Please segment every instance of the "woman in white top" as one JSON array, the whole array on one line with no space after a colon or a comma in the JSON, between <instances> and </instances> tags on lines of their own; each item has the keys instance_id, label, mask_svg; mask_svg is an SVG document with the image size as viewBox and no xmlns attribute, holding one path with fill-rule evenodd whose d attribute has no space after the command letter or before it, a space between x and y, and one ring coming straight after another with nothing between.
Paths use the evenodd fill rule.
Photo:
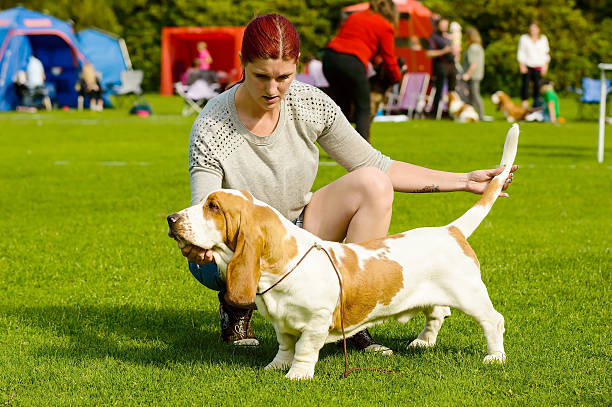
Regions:
<instances>
[{"instance_id":1,"label":"woman in white top","mask_svg":"<svg viewBox=\"0 0 612 407\"><path fill-rule=\"evenodd\" d=\"M209 101L193 125L189 149L189 166L193 205L218 188L246 189L259 199L271 205L296 224L326 240L354 242L385 236L389 229L394 191L419 192L465 191L482 193L492 178L504 168L458 173L438 171L390 159L374 148L352 127L338 106L321 90L294 80L299 56L299 38L294 26L284 17L274 13L253 19L245 29L240 56L244 71L243 82ZM236 308L224 297L225 285L213 260L212 251L189 245L181 249L195 278L209 288L219 291L222 340L237 345L258 345L250 323L253 310ZM319 152L318 144L333 158L349 172L321 189L311 192L318 168ZM352 337L355 346L362 350L390 353L389 349L375 342L365 330Z\"/></svg>"},{"instance_id":2,"label":"woman in white top","mask_svg":"<svg viewBox=\"0 0 612 407\"><path fill-rule=\"evenodd\" d=\"M528 108L529 85L532 81L533 88L532 92L534 100L533 106L537 107L541 105L541 99L539 93L539 82L541 78L547 74L550 59L549 52L549 44L546 36L540 33L540 29L537 22L532 22L529 27L529 34L523 34L520 38L517 53L517 57L522 77L522 86L521 91L522 107Z\"/></svg>"}]
</instances>

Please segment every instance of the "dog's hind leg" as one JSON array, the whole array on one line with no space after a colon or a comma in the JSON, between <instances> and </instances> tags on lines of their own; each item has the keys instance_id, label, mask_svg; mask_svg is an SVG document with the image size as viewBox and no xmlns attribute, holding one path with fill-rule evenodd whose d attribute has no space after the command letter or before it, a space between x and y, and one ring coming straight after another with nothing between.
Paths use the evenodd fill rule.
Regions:
<instances>
[{"instance_id":1,"label":"dog's hind leg","mask_svg":"<svg viewBox=\"0 0 612 407\"><path fill-rule=\"evenodd\" d=\"M273 360L264 368L266 369L283 370L290 367L294 357L295 345L298 337L288 334L284 333L280 333L275 327L277 338L279 344L279 348L277 353Z\"/></svg>"},{"instance_id":2,"label":"dog's hind leg","mask_svg":"<svg viewBox=\"0 0 612 407\"><path fill-rule=\"evenodd\" d=\"M461 293L458 297L459 303L456 307L475 319L483 329L487 344L488 355L484 359L483 363L504 363L506 359L506 355L503 347L504 319L502 315L494 309L493 305L488 295L486 287L482 281L478 280L468 285L461 286Z\"/></svg>"},{"instance_id":3,"label":"dog's hind leg","mask_svg":"<svg viewBox=\"0 0 612 407\"><path fill-rule=\"evenodd\" d=\"M445 318L451 315L450 308L446 306L432 306L424 309L423 312L425 315L426 319L424 328L416 339L411 342L408 346L408 348L413 347L430 347L435 345L439 331L440 330Z\"/></svg>"}]
</instances>

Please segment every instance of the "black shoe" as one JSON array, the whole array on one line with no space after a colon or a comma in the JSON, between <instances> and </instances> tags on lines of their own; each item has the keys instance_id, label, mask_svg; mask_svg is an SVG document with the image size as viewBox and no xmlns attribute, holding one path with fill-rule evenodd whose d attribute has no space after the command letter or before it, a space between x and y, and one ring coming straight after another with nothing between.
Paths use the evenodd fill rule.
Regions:
<instances>
[{"instance_id":1,"label":"black shoe","mask_svg":"<svg viewBox=\"0 0 612 407\"><path fill-rule=\"evenodd\" d=\"M380 344L375 340L372 337L367 329L364 329L351 337L347 339L347 344L356 349L360 351L376 353L384 355L392 355L393 351L389 348L385 346Z\"/></svg>"},{"instance_id":2,"label":"black shoe","mask_svg":"<svg viewBox=\"0 0 612 407\"><path fill-rule=\"evenodd\" d=\"M238 346L257 346L259 343L254 334L251 322L253 311L252 309L244 309L231 306L224 299L225 292L221 291L218 295L219 301L219 311L222 341Z\"/></svg>"}]
</instances>

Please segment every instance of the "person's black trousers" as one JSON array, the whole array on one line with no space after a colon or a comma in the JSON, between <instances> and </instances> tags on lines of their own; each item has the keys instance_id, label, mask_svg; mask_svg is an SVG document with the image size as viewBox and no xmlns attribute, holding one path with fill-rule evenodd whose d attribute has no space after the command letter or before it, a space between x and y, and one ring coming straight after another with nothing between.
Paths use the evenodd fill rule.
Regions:
<instances>
[{"instance_id":1,"label":"person's black trousers","mask_svg":"<svg viewBox=\"0 0 612 407\"><path fill-rule=\"evenodd\" d=\"M541 78L541 71L542 70L528 67L528 72L522 76L521 99L524 101L529 99L529 89L530 81L533 85L533 107L537 107L541 106L541 99L539 90L539 86Z\"/></svg>"},{"instance_id":2,"label":"person's black trousers","mask_svg":"<svg viewBox=\"0 0 612 407\"><path fill-rule=\"evenodd\" d=\"M432 114L436 119L440 101L443 95L443 89L445 78L448 83L448 92L455 91L457 76L457 71L454 64L443 62L438 62L433 64L433 74L435 78L434 85L436 89L436 92L434 96Z\"/></svg>"},{"instance_id":3,"label":"person's black trousers","mask_svg":"<svg viewBox=\"0 0 612 407\"><path fill-rule=\"evenodd\" d=\"M356 129L363 138L369 141L370 123L370 87L365 67L361 61L354 55L339 53L330 49L325 49L322 60L323 66L323 72L329 84L329 94L331 97L341 109L347 119L351 121L351 106L354 106L354 113L352 117L356 125Z\"/></svg>"}]
</instances>

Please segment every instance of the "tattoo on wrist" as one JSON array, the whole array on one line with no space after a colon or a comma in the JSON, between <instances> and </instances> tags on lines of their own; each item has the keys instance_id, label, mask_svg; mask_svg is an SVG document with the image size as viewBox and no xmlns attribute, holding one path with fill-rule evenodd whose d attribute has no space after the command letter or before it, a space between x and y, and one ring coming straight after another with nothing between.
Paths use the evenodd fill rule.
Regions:
<instances>
[{"instance_id":1,"label":"tattoo on wrist","mask_svg":"<svg viewBox=\"0 0 612 407\"><path fill-rule=\"evenodd\" d=\"M417 193L425 193L436 192L440 192L440 190L439 186L435 185L429 185L415 191Z\"/></svg>"}]
</instances>

